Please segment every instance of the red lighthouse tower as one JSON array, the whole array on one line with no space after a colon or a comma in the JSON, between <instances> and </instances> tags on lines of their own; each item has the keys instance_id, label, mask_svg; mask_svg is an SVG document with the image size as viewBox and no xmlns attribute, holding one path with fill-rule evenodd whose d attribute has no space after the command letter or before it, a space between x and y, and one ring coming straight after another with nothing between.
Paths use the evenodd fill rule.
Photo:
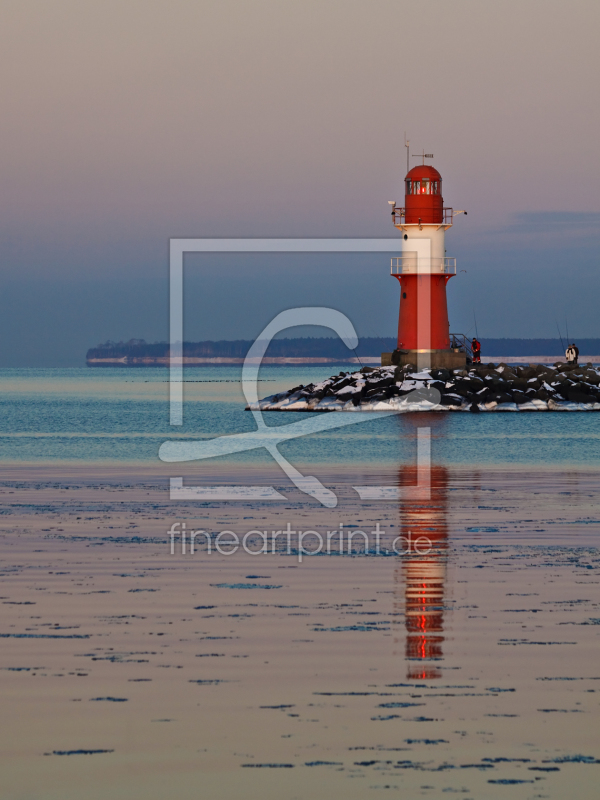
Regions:
<instances>
[{"instance_id":1,"label":"red lighthouse tower","mask_svg":"<svg viewBox=\"0 0 600 800\"><path fill-rule=\"evenodd\" d=\"M408 171L405 180L405 207L394 206L392 213L395 227L402 232L401 256L393 258L391 273L400 283L401 291L397 349L392 355L392 362L400 365L410 363L422 368L459 368L466 365L465 345L450 334L445 286L456 273L456 259L446 257L445 244L445 232L453 225L453 216L463 212L444 207L442 193L442 177L436 169L424 163Z\"/></svg>"}]
</instances>

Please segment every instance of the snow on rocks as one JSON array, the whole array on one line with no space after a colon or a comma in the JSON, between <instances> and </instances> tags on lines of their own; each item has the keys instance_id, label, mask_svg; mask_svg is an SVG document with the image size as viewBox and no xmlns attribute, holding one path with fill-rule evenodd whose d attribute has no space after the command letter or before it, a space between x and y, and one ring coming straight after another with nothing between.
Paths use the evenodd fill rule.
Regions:
<instances>
[{"instance_id":1,"label":"snow on rocks","mask_svg":"<svg viewBox=\"0 0 600 800\"><path fill-rule=\"evenodd\" d=\"M429 369L418 371L411 364L404 367L364 367L355 373L342 372L316 384L300 385L285 392L262 399L254 407L267 411L468 411L476 412L527 411L600 411L600 369L588 364L578 366L557 362L553 367L545 364L522 366L485 364L472 366L467 370Z\"/></svg>"}]
</instances>

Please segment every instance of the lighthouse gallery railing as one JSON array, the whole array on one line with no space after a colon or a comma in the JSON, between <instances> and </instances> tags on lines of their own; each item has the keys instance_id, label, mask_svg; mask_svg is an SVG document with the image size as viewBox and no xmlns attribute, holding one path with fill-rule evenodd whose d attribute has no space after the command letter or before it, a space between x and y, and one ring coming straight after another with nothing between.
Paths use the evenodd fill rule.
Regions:
<instances>
[{"instance_id":1,"label":"lighthouse gallery railing","mask_svg":"<svg viewBox=\"0 0 600 800\"><path fill-rule=\"evenodd\" d=\"M454 216L453 208L449 207L444 207L442 210L442 220L438 223L421 223L420 219L417 223L405 223L405 215L406 209L403 207L397 207L395 206L392 211L393 221L394 225L398 227L409 227L412 225L419 226L422 224L432 225L430 224L437 224L446 228L452 226Z\"/></svg>"},{"instance_id":2,"label":"lighthouse gallery railing","mask_svg":"<svg viewBox=\"0 0 600 800\"><path fill-rule=\"evenodd\" d=\"M412 274L439 274L452 275L456 274L456 258L447 258L435 257L426 259L420 258L420 260L415 253L409 255L391 258L391 275Z\"/></svg>"}]
</instances>

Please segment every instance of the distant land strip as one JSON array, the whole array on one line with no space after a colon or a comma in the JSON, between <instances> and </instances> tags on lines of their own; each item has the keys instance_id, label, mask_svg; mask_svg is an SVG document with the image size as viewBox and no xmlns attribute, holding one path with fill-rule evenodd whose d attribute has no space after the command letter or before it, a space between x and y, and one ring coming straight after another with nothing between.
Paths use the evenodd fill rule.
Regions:
<instances>
[{"instance_id":1,"label":"distant land strip","mask_svg":"<svg viewBox=\"0 0 600 800\"><path fill-rule=\"evenodd\" d=\"M348 349L340 339L331 337L313 338L302 338L276 339L270 342L262 364L325 364L329 363L352 364L380 364L380 353L394 351L397 339L390 337L381 338L369 337L361 339L355 351ZM170 347L168 342L148 343L138 338L125 342L109 341L87 351L86 362L89 367L150 366L170 366ZM560 339L482 339L482 361L550 363L564 359L564 349ZM248 340L184 342L181 361L185 366L203 366L241 364L254 341ZM600 338L575 340L581 353L600 353ZM600 356L580 355L580 362L600 363Z\"/></svg>"}]
</instances>

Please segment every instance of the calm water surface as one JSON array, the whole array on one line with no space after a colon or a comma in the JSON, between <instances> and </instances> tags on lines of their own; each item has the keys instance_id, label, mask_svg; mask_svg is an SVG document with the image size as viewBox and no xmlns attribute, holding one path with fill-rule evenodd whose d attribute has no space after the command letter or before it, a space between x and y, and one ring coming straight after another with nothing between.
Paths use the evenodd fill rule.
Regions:
<instances>
[{"instance_id":1,"label":"calm water surface","mask_svg":"<svg viewBox=\"0 0 600 800\"><path fill-rule=\"evenodd\" d=\"M166 438L204 438L256 429L252 415L245 410L238 365L189 369L185 375L184 426L175 428L169 426L168 373L165 368L0 369L0 461L140 462L158 464L157 449ZM563 413L481 414L455 413L409 414L383 418L373 413L373 421L343 429L319 433L281 445L281 451L292 460L317 463L398 464L414 462L416 425L431 426L433 459L438 464L494 463L551 465L560 463L600 465L600 413ZM318 381L349 367L343 365L265 366L260 373L259 396L266 396L298 384ZM221 463L268 462L271 456L259 450L219 459ZM276 426L298 421L298 414L265 414L267 424Z\"/></svg>"},{"instance_id":2,"label":"calm water surface","mask_svg":"<svg viewBox=\"0 0 600 800\"><path fill-rule=\"evenodd\" d=\"M336 474L337 464L385 477L386 486L415 484L416 428L432 427L431 496L408 495L400 502L363 502L340 475L338 507L327 508L283 484L280 500L200 503L194 497L171 501L157 449L166 438L205 438L255 429L254 417L244 410L239 367L189 369L186 375L183 428L170 428L166 369L5 370L0 372L0 480L3 577L0 688L10 725L0 726L0 750L5 751L0 798L42 797L46 800L124 800L209 797L218 800L429 798L591 800L598 796L599 636L598 478L600 413L422 413L386 417L293 441L280 448L293 463L322 464L320 472ZM379 524L385 533L383 556L363 552L360 535L355 548L303 558L278 552L226 555L201 546L193 553L169 547L167 532L175 520L208 532L281 530L289 520L294 531L371 530ZM261 396L329 376L344 367L267 367L261 371ZM220 468L228 485L243 461L260 466L254 472L268 484L276 470L270 455L254 451L207 465L212 480ZM385 548L399 534L428 537L432 550L395 556ZM265 414L269 425L293 424L306 414Z\"/></svg>"}]
</instances>

